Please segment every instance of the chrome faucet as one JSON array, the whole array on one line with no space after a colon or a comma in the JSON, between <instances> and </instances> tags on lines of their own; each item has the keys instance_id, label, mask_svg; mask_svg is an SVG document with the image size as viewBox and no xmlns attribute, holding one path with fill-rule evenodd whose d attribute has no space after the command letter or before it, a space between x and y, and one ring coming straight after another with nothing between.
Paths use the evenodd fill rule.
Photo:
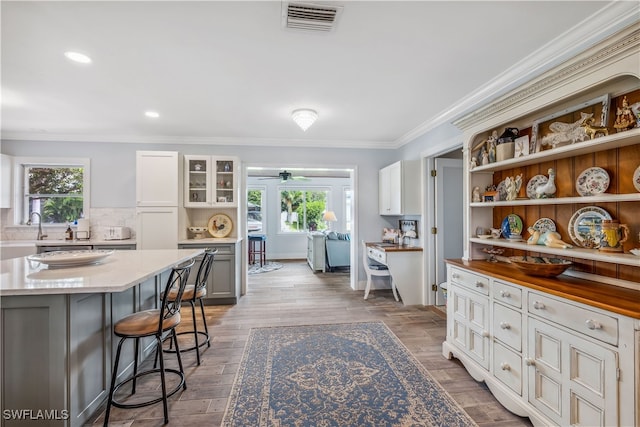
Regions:
<instances>
[{"instance_id":1,"label":"chrome faucet","mask_svg":"<svg viewBox=\"0 0 640 427\"><path fill-rule=\"evenodd\" d=\"M42 218L39 212L31 212L29 216L29 218L26 224L28 225L32 225L32 218L34 214L38 216L39 221L38 222L38 227L37 240L42 240L48 236L42 233Z\"/></svg>"}]
</instances>

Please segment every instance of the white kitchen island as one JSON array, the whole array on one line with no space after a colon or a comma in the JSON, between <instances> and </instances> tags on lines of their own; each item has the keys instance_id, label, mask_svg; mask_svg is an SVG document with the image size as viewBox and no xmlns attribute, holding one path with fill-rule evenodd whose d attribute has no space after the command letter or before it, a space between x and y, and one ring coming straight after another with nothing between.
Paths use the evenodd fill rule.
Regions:
<instances>
[{"instance_id":1,"label":"white kitchen island","mask_svg":"<svg viewBox=\"0 0 640 427\"><path fill-rule=\"evenodd\" d=\"M1 392L2 426L23 425L82 426L107 397L117 340L113 339L112 325L120 319L133 312L158 307L160 293L167 280L170 269L201 254L203 249L185 249L181 250L154 250L116 251L98 264L54 269L30 261L25 257L6 260L0 263L1 348L2 386ZM120 376L129 374L133 363L133 349L125 347L120 364ZM154 341L148 340L142 344L142 358L151 352ZM20 415L28 420L16 420Z\"/></svg>"}]
</instances>

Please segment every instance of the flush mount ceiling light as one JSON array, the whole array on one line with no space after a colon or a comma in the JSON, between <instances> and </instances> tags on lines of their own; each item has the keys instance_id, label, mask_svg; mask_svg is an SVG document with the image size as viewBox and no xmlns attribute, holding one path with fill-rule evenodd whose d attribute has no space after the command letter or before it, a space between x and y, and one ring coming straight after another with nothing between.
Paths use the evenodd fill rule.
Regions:
<instances>
[{"instance_id":1,"label":"flush mount ceiling light","mask_svg":"<svg viewBox=\"0 0 640 427\"><path fill-rule=\"evenodd\" d=\"M316 111L309 109L297 109L292 112L292 118L297 125L304 131L305 131L315 122L318 117L318 113Z\"/></svg>"},{"instance_id":2,"label":"flush mount ceiling light","mask_svg":"<svg viewBox=\"0 0 640 427\"><path fill-rule=\"evenodd\" d=\"M157 118L159 117L159 113L155 111L147 111L143 114L148 117L151 118Z\"/></svg>"},{"instance_id":3,"label":"flush mount ceiling light","mask_svg":"<svg viewBox=\"0 0 640 427\"><path fill-rule=\"evenodd\" d=\"M84 54L77 52L72 51L68 51L64 53L65 57L72 61L83 64L90 64L92 61L90 57Z\"/></svg>"}]
</instances>

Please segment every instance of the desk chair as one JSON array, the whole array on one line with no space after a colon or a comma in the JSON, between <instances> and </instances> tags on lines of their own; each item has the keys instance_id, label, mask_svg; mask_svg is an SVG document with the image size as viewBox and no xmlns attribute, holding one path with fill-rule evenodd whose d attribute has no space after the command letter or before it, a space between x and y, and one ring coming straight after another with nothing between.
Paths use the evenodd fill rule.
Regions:
<instances>
[{"instance_id":1,"label":"desk chair","mask_svg":"<svg viewBox=\"0 0 640 427\"><path fill-rule=\"evenodd\" d=\"M395 284L387 266L382 264L373 262L368 256L367 246L365 241L363 239L362 243L363 253L363 264L367 277L367 281L364 296L365 301L368 298L372 283L372 276L389 277L394 297L396 301L400 301L399 300L396 289Z\"/></svg>"},{"instance_id":2,"label":"desk chair","mask_svg":"<svg viewBox=\"0 0 640 427\"><path fill-rule=\"evenodd\" d=\"M168 424L168 407L167 398L176 393L181 387L186 390L183 366L181 360L175 328L180 324L180 304L194 260L191 260L189 264L179 267L174 267L171 271L165 289L164 295L168 295L172 287L176 287L175 299L162 298L161 308L141 311L134 313L123 318L114 325L114 334L120 338L117 349L112 375L111 384L104 422L104 427L108 426L111 406L122 408L139 408L163 401L164 422ZM175 344L179 370L164 368L164 357L160 351L160 369L153 368L142 372L138 372L139 349L139 339L145 337L154 337L157 343L158 348L162 347L163 335L170 334ZM162 396L142 402L128 404L116 400L114 396L118 389L127 383L132 382L132 396L136 391L136 382L139 377L160 373ZM134 369L132 377L117 383L118 367L123 343L128 339L134 339ZM176 387L168 393L166 389L165 371L178 375L180 380Z\"/></svg>"}]
</instances>

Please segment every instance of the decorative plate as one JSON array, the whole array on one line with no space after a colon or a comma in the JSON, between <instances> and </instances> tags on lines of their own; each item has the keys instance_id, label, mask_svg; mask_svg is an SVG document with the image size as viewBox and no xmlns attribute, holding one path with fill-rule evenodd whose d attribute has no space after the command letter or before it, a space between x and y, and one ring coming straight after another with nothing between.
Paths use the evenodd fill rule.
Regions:
<instances>
[{"instance_id":1,"label":"decorative plate","mask_svg":"<svg viewBox=\"0 0 640 427\"><path fill-rule=\"evenodd\" d=\"M497 185L496 189L498 196L498 201L506 201L507 199L507 195L506 184L504 180Z\"/></svg>"},{"instance_id":2,"label":"decorative plate","mask_svg":"<svg viewBox=\"0 0 640 427\"><path fill-rule=\"evenodd\" d=\"M523 223L521 219L518 215L514 214L510 214L503 219L501 226L502 231L502 235L507 238L512 235L521 235L523 227Z\"/></svg>"},{"instance_id":3,"label":"decorative plate","mask_svg":"<svg viewBox=\"0 0 640 427\"><path fill-rule=\"evenodd\" d=\"M536 199L537 197L536 191L535 191L537 187L546 184L548 181L548 177L544 175L536 175L530 179L527 184L526 191L527 196L531 199Z\"/></svg>"},{"instance_id":4,"label":"decorative plate","mask_svg":"<svg viewBox=\"0 0 640 427\"><path fill-rule=\"evenodd\" d=\"M233 223L230 217L224 214L215 214L209 219L208 224L208 230L212 237L217 238L222 238L228 236L231 232L233 228Z\"/></svg>"},{"instance_id":5,"label":"decorative plate","mask_svg":"<svg viewBox=\"0 0 640 427\"><path fill-rule=\"evenodd\" d=\"M635 188L639 193L640 191L640 166L638 166L635 171L633 175L633 184Z\"/></svg>"},{"instance_id":6,"label":"decorative plate","mask_svg":"<svg viewBox=\"0 0 640 427\"><path fill-rule=\"evenodd\" d=\"M583 171L578 177L576 181L576 191L582 196L591 196L605 193L609 185L610 181L608 173L603 169L599 167L592 167Z\"/></svg>"},{"instance_id":7,"label":"decorative plate","mask_svg":"<svg viewBox=\"0 0 640 427\"><path fill-rule=\"evenodd\" d=\"M28 260L48 265L50 267L57 268L78 266L95 264L101 261L105 258L113 254L115 250L77 250L73 251L55 251L32 255L27 257Z\"/></svg>"},{"instance_id":8,"label":"decorative plate","mask_svg":"<svg viewBox=\"0 0 640 427\"><path fill-rule=\"evenodd\" d=\"M603 220L612 220L610 214L605 210L599 207L593 206L588 206L580 209L574 213L569 222L568 229L569 234L573 242L578 246L588 248L595 248L599 247L601 226Z\"/></svg>"},{"instance_id":9,"label":"decorative plate","mask_svg":"<svg viewBox=\"0 0 640 427\"><path fill-rule=\"evenodd\" d=\"M552 232L556 231L556 226L553 220L549 218L540 218L533 224L532 228L537 231L541 233L552 231Z\"/></svg>"}]
</instances>

